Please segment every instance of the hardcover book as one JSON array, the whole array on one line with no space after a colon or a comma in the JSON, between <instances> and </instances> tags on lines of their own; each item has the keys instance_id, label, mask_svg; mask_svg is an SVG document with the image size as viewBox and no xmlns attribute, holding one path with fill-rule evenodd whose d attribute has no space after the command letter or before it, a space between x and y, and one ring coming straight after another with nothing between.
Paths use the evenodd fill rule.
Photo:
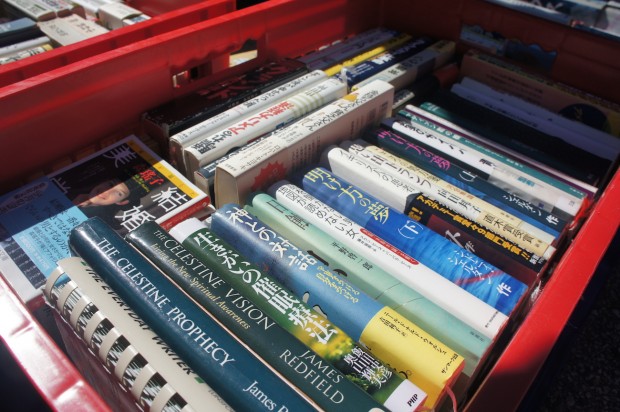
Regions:
<instances>
[{"instance_id":1,"label":"hardcover book","mask_svg":"<svg viewBox=\"0 0 620 412\"><path fill-rule=\"evenodd\" d=\"M188 219L171 229L171 234L187 248L186 250L207 266L215 269L220 276L216 276L217 288L223 288L220 292L215 291L210 299L228 303L227 311L243 311L253 315L258 323L260 312L265 316L259 321L266 324L263 319L270 319L272 323L266 326L239 333L250 346L269 346L267 356L269 362L275 365L283 362L298 378L292 381L308 381L299 387L314 386L319 397L329 397L328 409L337 407L349 410L367 410L373 407L364 394L355 392L363 391L392 411L408 411L419 409L423 404L427 394L357 343L341 329L329 321L320 313L298 298L275 279L266 274L208 229L204 223L194 219ZM279 337L275 330L282 330L285 335ZM143 242L146 249L155 244ZM166 240L172 247L179 249L173 242ZM328 363L312 361L320 358ZM275 354L280 354L279 359L273 359ZM298 362L307 366L299 368ZM279 345L285 345L282 349L278 349ZM293 354L299 359L292 358Z\"/></svg>"},{"instance_id":2,"label":"hardcover book","mask_svg":"<svg viewBox=\"0 0 620 412\"><path fill-rule=\"evenodd\" d=\"M436 273L429 270L397 249L391 246L330 207L296 186L285 181L281 181L269 188L267 192L280 202L338 240L348 245L358 253L365 255L368 259L399 280L460 319L473 329L475 336L480 335L494 341L506 325L508 317L492 307Z\"/></svg>"},{"instance_id":3,"label":"hardcover book","mask_svg":"<svg viewBox=\"0 0 620 412\"><path fill-rule=\"evenodd\" d=\"M503 313L510 316L527 291L527 286L501 270L408 217L401 211L395 210L359 187L351 184L346 180L347 176L338 176L323 168L314 168L304 175L300 185L305 191L337 210L355 222L421 263Z\"/></svg>"},{"instance_id":4,"label":"hardcover book","mask_svg":"<svg viewBox=\"0 0 620 412\"><path fill-rule=\"evenodd\" d=\"M458 352L465 359L464 374L470 378L491 347L491 341L477 333L472 333L472 329L459 319L379 267L349 246L341 242L286 207L265 193L257 193L251 199L250 205L243 207L295 245L329 266L331 271L338 274L377 301L391 308Z\"/></svg>"},{"instance_id":5,"label":"hardcover book","mask_svg":"<svg viewBox=\"0 0 620 412\"><path fill-rule=\"evenodd\" d=\"M54 308L85 346L94 351L110 375L110 380L122 385L131 395L140 408L156 411L164 411L174 407L184 411L196 411L206 407L211 411L229 411L233 410L156 334L80 257L70 257L61 260L46 282L45 295L48 302ZM90 380L97 388L99 382Z\"/></svg>"},{"instance_id":6,"label":"hardcover book","mask_svg":"<svg viewBox=\"0 0 620 412\"><path fill-rule=\"evenodd\" d=\"M25 303L35 306L42 304L41 287L60 259L70 256L67 240L71 229L89 217L99 216L121 234L127 233L146 221L154 220L168 227L187 217L205 212L210 206L209 197L149 149L134 136L130 136L66 167L0 197L0 230L2 234L0 246L0 271Z\"/></svg>"},{"instance_id":7,"label":"hardcover book","mask_svg":"<svg viewBox=\"0 0 620 412\"><path fill-rule=\"evenodd\" d=\"M388 379L376 386L376 382L365 380L364 376L378 376L386 367L373 360L374 367L365 369L362 364L348 364L344 362L343 367L337 367L339 359L335 359L329 364L310 362L305 364L302 374L291 359L294 353L306 357L324 344L324 349L319 355L323 357L335 346L347 348L347 341L338 341L338 330L322 340L312 333L300 327L291 320L293 309L289 315L268 299L264 301L256 292L260 285L248 286L239 275L240 268L247 276L259 267L251 267L229 246L215 237L209 238L207 233L195 234L197 230L204 227L198 219L189 219L170 229L175 233L186 230L202 244L207 243L210 249L199 255L188 250L166 231L153 222L146 223L128 235L127 240L184 291L261 357L310 397L323 409L369 410L378 407L378 403L370 401L362 388L366 388L377 402L384 401L402 411L410 410L409 401L413 398L419 399L425 396L417 387L402 385L403 379L393 371ZM343 358L363 348L359 347L342 354ZM363 380L358 387L354 383L358 378ZM392 391L399 393L389 400ZM263 283L267 282L264 277L258 275ZM362 369L362 373L358 374L354 371Z\"/></svg>"},{"instance_id":8,"label":"hardcover book","mask_svg":"<svg viewBox=\"0 0 620 412\"><path fill-rule=\"evenodd\" d=\"M72 229L69 244L73 253L83 259L180 357L235 410L255 410L308 411L313 410L318 406L253 352L243 343L192 300L102 220L98 218L91 218Z\"/></svg>"},{"instance_id":9,"label":"hardcover book","mask_svg":"<svg viewBox=\"0 0 620 412\"><path fill-rule=\"evenodd\" d=\"M184 149L184 168L187 176L192 175L199 168L211 162L233 150L242 146L255 139L279 129L311 112L316 110L344 96L347 92L346 83L334 78L329 78L310 88L287 98L281 102L271 105L248 117L244 117L231 125L221 129L215 130Z\"/></svg>"},{"instance_id":10,"label":"hardcover book","mask_svg":"<svg viewBox=\"0 0 620 412\"><path fill-rule=\"evenodd\" d=\"M408 171L401 174L388 160L375 155L376 161L371 161L348 152L337 146L325 152L323 163L329 167L333 173L346 179L351 183L365 190L372 195L383 200L386 204L403 213L408 210L409 198L422 193L442 203L447 207L493 232L513 242L523 248L544 258L549 259L555 251L554 240L552 236L501 210L493 207L478 199L459 190L453 190L429 175L424 176Z\"/></svg>"},{"instance_id":11,"label":"hardcover book","mask_svg":"<svg viewBox=\"0 0 620 412\"><path fill-rule=\"evenodd\" d=\"M292 80L251 99L245 101L225 111L171 136L169 144L169 156L172 164L184 173L184 166L183 149L189 146L207 135L217 129L227 127L243 117L252 115L268 106L276 104L293 94L302 92L315 85L319 82L327 79L327 75L321 70L316 70Z\"/></svg>"},{"instance_id":12,"label":"hardcover book","mask_svg":"<svg viewBox=\"0 0 620 412\"><path fill-rule=\"evenodd\" d=\"M215 180L215 200L216 206L228 203L244 203L246 197L252 192L264 188L292 172L317 161L322 150L326 147L361 133L365 128L375 126L390 113L393 102L394 88L386 82L376 81L332 103L277 131L266 139L258 143L251 149L238 153L217 166Z\"/></svg>"},{"instance_id":13,"label":"hardcover book","mask_svg":"<svg viewBox=\"0 0 620 412\"><path fill-rule=\"evenodd\" d=\"M412 371L406 374L408 379L428 394L425 407L434 408L450 390L464 367L463 358L451 348L393 310L379 303L350 283L340 277L312 256L301 250L236 204L227 204L218 209L211 217L211 230L234 247L250 261L262 267L264 271L274 277L311 306L317 306L333 324L340 327L351 337L365 346L380 359L400 371Z\"/></svg>"}]
</instances>

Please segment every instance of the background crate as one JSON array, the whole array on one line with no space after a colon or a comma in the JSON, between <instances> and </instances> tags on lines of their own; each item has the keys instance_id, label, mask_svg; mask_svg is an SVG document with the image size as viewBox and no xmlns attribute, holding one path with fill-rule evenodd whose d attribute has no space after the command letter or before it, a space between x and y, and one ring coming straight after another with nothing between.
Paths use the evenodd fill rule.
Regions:
<instances>
[{"instance_id":1,"label":"background crate","mask_svg":"<svg viewBox=\"0 0 620 412\"><path fill-rule=\"evenodd\" d=\"M140 132L140 116L145 110L235 73L240 73L274 59L297 56L342 37L378 26L458 41L463 25L475 25L539 47L555 56L548 72L553 78L613 101L620 102L620 60L616 58L620 45L617 41L544 20L480 0L435 1L431 0L330 0L311 1L274 0L189 25L180 24L156 35L147 35L119 45L113 44L76 60L27 61L6 72L0 72L0 162L3 168L0 190L5 191L51 169L75 153L110 136ZM532 297L531 308L478 389L467 404L467 410L511 410L517 407L538 373L616 233L620 219L620 175L616 172L538 295ZM240 48L249 39L257 40L258 58L223 71L217 62L227 60L231 52ZM175 87L174 77L182 73L189 74L185 83ZM459 49L463 50L468 46L459 41Z\"/></svg>"}]
</instances>

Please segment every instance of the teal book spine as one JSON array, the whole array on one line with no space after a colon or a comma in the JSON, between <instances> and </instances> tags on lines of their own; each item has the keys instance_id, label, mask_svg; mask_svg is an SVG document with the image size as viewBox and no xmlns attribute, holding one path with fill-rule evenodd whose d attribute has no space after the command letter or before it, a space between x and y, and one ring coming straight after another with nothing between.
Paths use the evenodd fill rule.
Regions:
<instances>
[{"instance_id":1,"label":"teal book spine","mask_svg":"<svg viewBox=\"0 0 620 412\"><path fill-rule=\"evenodd\" d=\"M235 410L278 411L314 411L317 405L292 386L221 326L215 320L192 301L143 256L132 247L106 223L98 218L91 218L72 229L69 238L69 245L73 253L83 258L102 279L197 373Z\"/></svg>"},{"instance_id":2,"label":"teal book spine","mask_svg":"<svg viewBox=\"0 0 620 412\"><path fill-rule=\"evenodd\" d=\"M301 361L292 361L293 357L310 352L310 347L303 341L281 325L296 326L283 309L255 291L260 286L246 283L244 279L252 273L258 273L258 268L253 268L229 246L214 236L210 238L208 233L202 233L198 239L209 239L208 248L198 248L191 251L155 222L146 222L128 235L126 239L193 299L236 335L260 356L311 398L323 409L330 410L337 408L360 411L380 410L380 404L369 396L331 364L319 362L305 362L300 366ZM191 219L173 227L173 233L189 226L191 232L198 228L205 228L199 220ZM367 382L372 392L377 394L380 400L387 399L382 391L376 391L376 387ZM397 410L406 411L406 402ZM353 367L345 369L347 373L352 371ZM309 334L302 328L301 333ZM314 338L316 345L321 344ZM371 371L365 376L371 376Z\"/></svg>"},{"instance_id":3,"label":"teal book spine","mask_svg":"<svg viewBox=\"0 0 620 412\"><path fill-rule=\"evenodd\" d=\"M291 210L266 193L256 193L244 208L298 247L303 249L328 265L333 272L337 273L376 300L393 309L451 347L465 358L464 374L471 376L491 346L491 340L483 336L446 310L442 308L373 263L352 248L336 239Z\"/></svg>"}]
</instances>

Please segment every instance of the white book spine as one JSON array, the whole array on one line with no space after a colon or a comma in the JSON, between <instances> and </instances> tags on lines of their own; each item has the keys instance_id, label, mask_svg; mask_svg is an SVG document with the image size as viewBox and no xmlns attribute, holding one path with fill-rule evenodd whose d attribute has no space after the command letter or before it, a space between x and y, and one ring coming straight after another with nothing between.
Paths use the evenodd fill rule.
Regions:
<instances>
[{"instance_id":1,"label":"white book spine","mask_svg":"<svg viewBox=\"0 0 620 412\"><path fill-rule=\"evenodd\" d=\"M30 49L20 51L12 55L7 56L0 59L0 65L6 64L39 54L43 53L52 49L52 48L48 43L47 45L37 46Z\"/></svg>"},{"instance_id":2,"label":"white book spine","mask_svg":"<svg viewBox=\"0 0 620 412\"><path fill-rule=\"evenodd\" d=\"M476 170L488 176L488 181L501 188L536 204L544 210L549 210L556 207L574 216L579 212L585 198L585 193L581 197L577 197L556 188L518 170L499 163L494 159L468 147L455 140L440 137L432 130L421 125L411 123L406 120L397 120L390 124L393 129L435 149L447 155L463 161Z\"/></svg>"},{"instance_id":3,"label":"white book spine","mask_svg":"<svg viewBox=\"0 0 620 412\"><path fill-rule=\"evenodd\" d=\"M173 165L183 171L184 169L183 149L193 144L217 130L230 126L240 119L254 114L267 107L277 104L281 102L291 95L302 92L322 81L326 80L328 76L322 70L316 70L299 77L221 113L176 134L170 137L169 150L171 161Z\"/></svg>"},{"instance_id":4,"label":"white book spine","mask_svg":"<svg viewBox=\"0 0 620 412\"><path fill-rule=\"evenodd\" d=\"M45 288L45 295L50 303L54 304L61 314L66 312L69 316L64 316L69 322L71 327L80 335L79 330L95 330L96 326L89 326L91 322L99 324L106 318L114 327L106 335L99 348L99 356L118 378L122 377L127 366L135 355L139 354L145 359L151 370L159 373L173 390L166 393L171 394L177 393L195 410L206 408L211 411L228 411L232 410L184 361L163 342L100 277L77 256L59 260L59 266L48 279ZM70 278L71 289L80 291L81 299L68 306L66 301L56 296L54 289L61 278L66 275ZM130 345L117 355L118 361L110 364L110 348L123 336ZM93 316L78 328L82 312L90 301L94 304L99 316ZM128 388L136 398L140 399L144 387L137 378L132 387ZM161 403L160 397L155 403ZM150 410L154 410L152 404Z\"/></svg>"},{"instance_id":5,"label":"white book spine","mask_svg":"<svg viewBox=\"0 0 620 412\"><path fill-rule=\"evenodd\" d=\"M281 203L342 243L347 245L404 284L418 292L492 341L497 337L507 320L507 316L440 275L377 238L335 210L293 184L281 184L271 194Z\"/></svg>"},{"instance_id":6,"label":"white book spine","mask_svg":"<svg viewBox=\"0 0 620 412\"><path fill-rule=\"evenodd\" d=\"M28 40L21 42L5 46L0 48L0 58L4 58L9 57L17 53L37 47L43 46L50 43L50 39L46 36L42 36L37 38Z\"/></svg>"},{"instance_id":7,"label":"white book spine","mask_svg":"<svg viewBox=\"0 0 620 412\"><path fill-rule=\"evenodd\" d=\"M550 135L557 137L574 146L603 158L614 161L620 151L620 139L604 132L593 128L583 123L568 119L552 112L540 106L535 105L517 97L500 92L471 78L463 78L461 83L456 83L451 87L452 92L470 101L485 107Z\"/></svg>"},{"instance_id":8,"label":"white book spine","mask_svg":"<svg viewBox=\"0 0 620 412\"><path fill-rule=\"evenodd\" d=\"M275 130L345 95L347 91L346 83L334 78L330 78L302 92L289 97L283 101L270 106L248 117L242 119L230 126L220 130L184 149L185 169L187 175L192 175L199 168L226 154L230 150L243 146L250 141Z\"/></svg>"},{"instance_id":9,"label":"white book spine","mask_svg":"<svg viewBox=\"0 0 620 412\"><path fill-rule=\"evenodd\" d=\"M15 8L34 20L39 21L43 21L53 19L56 17L56 13L52 9L48 7L38 3L32 0L4 0L4 2Z\"/></svg>"},{"instance_id":10,"label":"white book spine","mask_svg":"<svg viewBox=\"0 0 620 412\"><path fill-rule=\"evenodd\" d=\"M275 132L272 136L258 143L251 149L234 156L217 166L215 180L216 206L231 202L243 204L247 195L251 192L267 186L290 173L317 161L323 149L330 145L355 137L367 127L375 126L390 113L393 104L394 90L390 84L380 81L376 81L306 116L300 120Z\"/></svg>"},{"instance_id":11,"label":"white book spine","mask_svg":"<svg viewBox=\"0 0 620 412\"><path fill-rule=\"evenodd\" d=\"M438 124L441 124L448 129L454 132L452 140L458 141L462 139L467 139L478 145L482 145L487 148L493 149L500 153L513 159L512 163L519 167L524 166L531 167L563 181L567 182L583 191L593 194L597 192L597 188L583 182L553 168L541 162L537 161L509 148L495 142L479 134L469 131L454 123L440 117L432 113L412 105L407 105L406 109L420 116ZM544 210L550 211L548 208Z\"/></svg>"},{"instance_id":12,"label":"white book spine","mask_svg":"<svg viewBox=\"0 0 620 412\"><path fill-rule=\"evenodd\" d=\"M419 77L430 72L434 69L442 66L448 62L453 56L455 52L456 46L454 42L446 40L440 40L422 51L372 76L367 79L352 86L352 91L364 86L375 80L380 80L385 81L393 85L397 91L411 84Z\"/></svg>"}]
</instances>

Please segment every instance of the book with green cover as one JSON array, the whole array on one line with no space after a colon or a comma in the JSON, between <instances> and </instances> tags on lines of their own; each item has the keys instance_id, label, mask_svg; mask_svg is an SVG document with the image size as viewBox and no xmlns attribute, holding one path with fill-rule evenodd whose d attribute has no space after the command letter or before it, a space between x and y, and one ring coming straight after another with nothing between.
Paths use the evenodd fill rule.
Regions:
<instances>
[{"instance_id":1,"label":"book with green cover","mask_svg":"<svg viewBox=\"0 0 620 412\"><path fill-rule=\"evenodd\" d=\"M357 345L343 333L332 333L322 338L310 330L295 322L293 313L303 313L311 309L298 300L287 298L282 291L280 298L291 306L286 308L267 298L266 294L257 293L258 285L249 281L255 275L264 282L257 267L253 267L224 242L210 233L198 219L190 219L170 229L173 234L187 233L187 248L181 244L169 233L155 223L145 224L128 236L127 240L157 266L175 283L260 355L325 409L342 408L348 410L364 410L379 409L379 402L389 405L392 411L411 411L411 398L424 398L423 393L415 386L381 364L369 353ZM356 360L355 353L371 361L372 366ZM315 352L333 364L313 360L316 356ZM364 394L362 388L373 396L374 400Z\"/></svg>"}]
</instances>

